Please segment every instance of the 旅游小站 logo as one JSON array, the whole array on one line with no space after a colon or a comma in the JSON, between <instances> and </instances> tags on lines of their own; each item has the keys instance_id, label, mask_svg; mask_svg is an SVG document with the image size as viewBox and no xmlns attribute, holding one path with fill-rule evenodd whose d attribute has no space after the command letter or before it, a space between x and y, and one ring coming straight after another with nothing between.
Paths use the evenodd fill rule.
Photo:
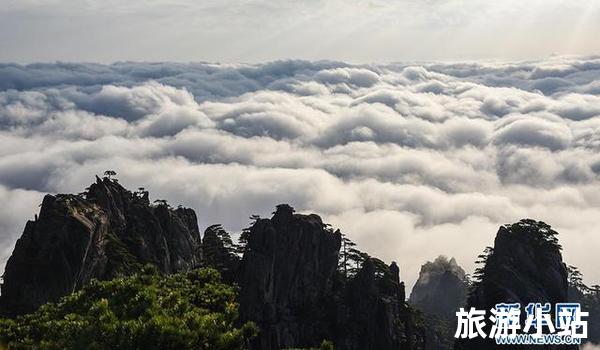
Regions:
<instances>
[{"instance_id":1,"label":"\u65c5\u6e38\u5c0f\u7ad9 logo","mask_svg":"<svg viewBox=\"0 0 600 350\"><path fill-rule=\"evenodd\" d=\"M524 309L526 313L525 323L521 323L521 305L517 303L500 303L490 310L490 315L487 319L490 323L491 327L487 335L484 330L486 324L486 311L473 308L467 311L463 308L456 312L458 323L455 338L470 339L479 337L484 338L493 338L497 344L516 345L524 344L529 345L538 345L581 344L582 340L587 338L587 321L582 319L587 317L590 313L582 311L580 303L559 303L555 304L554 320L551 313L552 309L551 303L529 303Z\"/></svg>"}]
</instances>

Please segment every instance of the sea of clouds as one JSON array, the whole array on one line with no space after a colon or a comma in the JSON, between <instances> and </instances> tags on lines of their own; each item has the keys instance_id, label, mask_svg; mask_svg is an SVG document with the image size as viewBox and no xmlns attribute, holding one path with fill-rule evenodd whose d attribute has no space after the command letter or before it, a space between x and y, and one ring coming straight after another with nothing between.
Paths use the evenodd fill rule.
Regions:
<instances>
[{"instance_id":1,"label":"sea of clouds","mask_svg":"<svg viewBox=\"0 0 600 350\"><path fill-rule=\"evenodd\" d=\"M107 169L117 170L120 182L129 188L146 187L153 197L196 209L201 229L216 222L237 233L248 224L251 213L268 217L277 203L290 203L299 212L315 212L357 242L362 249L389 262L396 260L409 287L415 282L421 264L442 254L455 258L469 273L478 254L492 242L499 225L528 217L546 221L559 231L566 262L580 267L587 283L599 283L600 209L600 57L555 57L540 61L359 65L335 62L281 61L257 65L152 63L0 65L0 270L4 265L27 220L33 218L44 193L80 192Z\"/></svg>"}]
</instances>

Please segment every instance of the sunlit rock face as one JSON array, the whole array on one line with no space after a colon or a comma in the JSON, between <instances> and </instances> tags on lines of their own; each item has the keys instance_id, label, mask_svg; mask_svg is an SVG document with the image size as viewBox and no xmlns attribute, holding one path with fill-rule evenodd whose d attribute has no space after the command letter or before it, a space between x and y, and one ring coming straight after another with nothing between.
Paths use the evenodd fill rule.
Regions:
<instances>
[{"instance_id":1,"label":"sunlit rock face","mask_svg":"<svg viewBox=\"0 0 600 350\"><path fill-rule=\"evenodd\" d=\"M154 264L161 272L168 273L194 268L200 263L200 239L195 211L183 207L172 209L167 204L150 205L146 191L131 193L112 179L99 179L84 192L77 195L47 195L41 205L39 217L27 223L24 231L7 263L0 299L0 309L4 315L13 315L31 312L41 305L77 290L93 278L108 279L137 272L145 264Z\"/></svg>"},{"instance_id":2,"label":"sunlit rock face","mask_svg":"<svg viewBox=\"0 0 600 350\"><path fill-rule=\"evenodd\" d=\"M409 300L409 302L425 312L437 315L444 318L454 317L459 307L463 306L466 299L467 287L465 271L457 264L454 258L449 259L443 256L440 256L432 262L428 262L421 267L419 278L412 290Z\"/></svg>"},{"instance_id":3,"label":"sunlit rock face","mask_svg":"<svg viewBox=\"0 0 600 350\"><path fill-rule=\"evenodd\" d=\"M449 259L444 256L440 256L432 262L428 262L422 265L418 279L413 288L408 302L424 314L426 326L426 349L435 350L452 349L454 342L454 331L456 327L456 319L455 312L465 305L468 287L468 283L465 272L456 262L454 258Z\"/></svg>"}]
</instances>

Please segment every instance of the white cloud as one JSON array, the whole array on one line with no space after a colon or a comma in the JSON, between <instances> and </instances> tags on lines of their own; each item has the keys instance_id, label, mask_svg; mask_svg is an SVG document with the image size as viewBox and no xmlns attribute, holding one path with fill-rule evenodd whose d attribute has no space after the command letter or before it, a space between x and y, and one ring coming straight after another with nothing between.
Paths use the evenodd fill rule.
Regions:
<instances>
[{"instance_id":1,"label":"white cloud","mask_svg":"<svg viewBox=\"0 0 600 350\"><path fill-rule=\"evenodd\" d=\"M493 137L495 143L523 145L524 146L534 146L545 147L554 150L566 149L570 145L572 138L572 134L570 128L565 123L553 122L536 117L536 116L527 115L525 116L509 116L502 119L503 125L495 133Z\"/></svg>"},{"instance_id":2,"label":"white cloud","mask_svg":"<svg viewBox=\"0 0 600 350\"><path fill-rule=\"evenodd\" d=\"M594 247L600 247L595 230L600 224L600 119L594 81L600 78L600 59L571 57L524 63L476 63L354 66L335 62L282 61L258 65L176 64L119 63L114 65L74 64L0 65L0 199L7 204L0 212L0 260L2 264L26 222L36 211L43 192L79 192L108 167L118 171L120 182L132 188L147 187L153 197L196 208L201 226L222 222L229 230L238 231L247 224L249 214L269 215L276 204L287 202L302 212L316 212L345 232L371 254L399 262L408 286L412 286L421 264L441 254L454 257L470 272L476 257L486 245L491 245L498 226L528 217L544 220L558 229L567 262L580 267L589 283L600 281ZM561 79L568 83L540 89L547 79Z\"/></svg>"},{"instance_id":3,"label":"white cloud","mask_svg":"<svg viewBox=\"0 0 600 350\"><path fill-rule=\"evenodd\" d=\"M4 271L6 261L10 255L15 244L25 226L26 220L33 220L33 216L34 210L43 198L43 194L35 191L29 191L17 189L12 190L0 185L0 202L4 204L4 209L0 211L0 247L0 271Z\"/></svg>"}]
</instances>

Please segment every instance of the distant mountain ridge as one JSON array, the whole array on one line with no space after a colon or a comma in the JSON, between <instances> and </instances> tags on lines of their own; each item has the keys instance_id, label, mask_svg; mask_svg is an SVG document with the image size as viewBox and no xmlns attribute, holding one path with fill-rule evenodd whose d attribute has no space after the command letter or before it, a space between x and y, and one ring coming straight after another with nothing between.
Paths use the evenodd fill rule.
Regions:
<instances>
[{"instance_id":1,"label":"distant mountain ridge","mask_svg":"<svg viewBox=\"0 0 600 350\"><path fill-rule=\"evenodd\" d=\"M414 286L410 295L409 302L425 312L431 313L446 318L450 317L454 319L457 306L463 306L466 299L468 283L465 271L459 266L454 258L449 259L444 256L439 256L432 262L428 262L421 267L419 277Z\"/></svg>"},{"instance_id":2,"label":"distant mountain ridge","mask_svg":"<svg viewBox=\"0 0 600 350\"><path fill-rule=\"evenodd\" d=\"M456 328L456 311L465 304L469 285L466 273L457 263L454 258L449 259L444 256L439 256L432 262L426 262L421 268L418 279L413 288L409 299L409 303L424 313L427 332L426 350L443 350L452 349L454 344L454 332Z\"/></svg>"}]
</instances>

